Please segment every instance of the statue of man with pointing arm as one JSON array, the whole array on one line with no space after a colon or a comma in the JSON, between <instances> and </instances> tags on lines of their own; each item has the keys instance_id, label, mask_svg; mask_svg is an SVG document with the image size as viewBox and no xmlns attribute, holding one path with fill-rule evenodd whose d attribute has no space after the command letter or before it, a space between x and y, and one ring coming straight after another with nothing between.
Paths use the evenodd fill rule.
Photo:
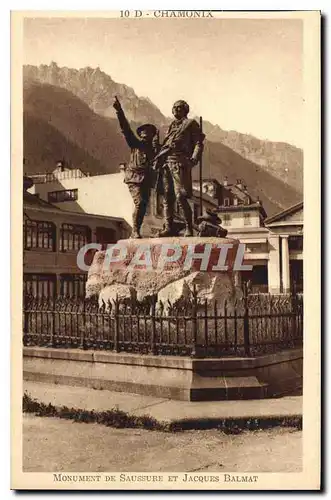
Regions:
<instances>
[{"instance_id":1,"label":"statue of man with pointing arm","mask_svg":"<svg viewBox=\"0 0 331 500\"><path fill-rule=\"evenodd\" d=\"M130 238L141 238L141 228L148 204L154 176L154 173L152 168L155 157L159 149L159 134L157 128L153 125L148 123L137 127L137 135L133 132L117 97L115 97L113 105L117 115L121 130L131 151L129 164L125 170L125 175L124 182L127 184L134 203L133 222L133 230Z\"/></svg>"}]
</instances>

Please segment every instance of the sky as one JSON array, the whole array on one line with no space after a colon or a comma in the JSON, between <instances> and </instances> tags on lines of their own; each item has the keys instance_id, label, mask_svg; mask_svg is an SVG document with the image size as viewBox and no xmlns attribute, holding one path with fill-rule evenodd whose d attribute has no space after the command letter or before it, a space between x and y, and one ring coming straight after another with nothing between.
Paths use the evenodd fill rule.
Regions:
<instances>
[{"instance_id":1,"label":"sky","mask_svg":"<svg viewBox=\"0 0 331 500\"><path fill-rule=\"evenodd\" d=\"M38 65L54 61L60 66L79 68L87 66L98 67L118 82L131 86L138 96L148 97L166 116L170 116L173 102L182 98L190 104L192 116L199 115L224 129L247 133L262 139L287 142L303 148L303 101L302 86L303 44L302 21L293 19L172 19L127 19L67 18L31 18L24 21L24 63Z\"/></svg>"}]
</instances>

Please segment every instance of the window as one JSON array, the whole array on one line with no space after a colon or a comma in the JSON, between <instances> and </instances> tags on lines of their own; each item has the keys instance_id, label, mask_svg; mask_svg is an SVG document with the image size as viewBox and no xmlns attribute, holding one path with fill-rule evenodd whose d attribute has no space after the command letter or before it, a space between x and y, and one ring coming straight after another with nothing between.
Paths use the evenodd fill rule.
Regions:
<instances>
[{"instance_id":1,"label":"window","mask_svg":"<svg viewBox=\"0 0 331 500\"><path fill-rule=\"evenodd\" d=\"M224 206L230 206L230 199L228 198L224 198Z\"/></svg>"},{"instance_id":2,"label":"window","mask_svg":"<svg viewBox=\"0 0 331 500\"><path fill-rule=\"evenodd\" d=\"M102 249L104 250L106 249L108 244L111 244L116 243L117 239L116 236L116 232L114 228L97 227L96 230L96 242L102 244Z\"/></svg>"},{"instance_id":3,"label":"window","mask_svg":"<svg viewBox=\"0 0 331 500\"><path fill-rule=\"evenodd\" d=\"M85 297L85 287L87 279L87 274L62 274L60 277L60 295L68 297Z\"/></svg>"},{"instance_id":4,"label":"window","mask_svg":"<svg viewBox=\"0 0 331 500\"><path fill-rule=\"evenodd\" d=\"M229 214L223 214L222 219L222 224L225 226L229 226L230 224L231 218Z\"/></svg>"},{"instance_id":5,"label":"window","mask_svg":"<svg viewBox=\"0 0 331 500\"><path fill-rule=\"evenodd\" d=\"M34 297L54 297L56 293L56 274L39 274L25 273L23 279L23 291L25 295L31 295Z\"/></svg>"},{"instance_id":6,"label":"window","mask_svg":"<svg viewBox=\"0 0 331 500\"><path fill-rule=\"evenodd\" d=\"M249 196L246 196L244 200L245 205L250 205L250 203L251 201Z\"/></svg>"},{"instance_id":7,"label":"window","mask_svg":"<svg viewBox=\"0 0 331 500\"><path fill-rule=\"evenodd\" d=\"M252 267L253 269L249 271L241 271L241 276L243 284L244 283L250 282L250 289L251 293L268 293L268 270L266 265L257 265Z\"/></svg>"},{"instance_id":8,"label":"window","mask_svg":"<svg viewBox=\"0 0 331 500\"><path fill-rule=\"evenodd\" d=\"M76 201L78 198L78 189L73 189L69 190L64 190L49 192L48 195L48 202L54 203L70 201Z\"/></svg>"},{"instance_id":9,"label":"window","mask_svg":"<svg viewBox=\"0 0 331 500\"><path fill-rule=\"evenodd\" d=\"M56 229L55 224L50 222L26 219L23 227L23 232L24 250L35 250L40 249L52 252L55 251Z\"/></svg>"},{"instance_id":10,"label":"window","mask_svg":"<svg viewBox=\"0 0 331 500\"><path fill-rule=\"evenodd\" d=\"M290 280L293 290L294 292L294 290L298 293L302 293L303 291L303 286L304 282L303 277L303 260L290 260Z\"/></svg>"},{"instance_id":11,"label":"window","mask_svg":"<svg viewBox=\"0 0 331 500\"><path fill-rule=\"evenodd\" d=\"M79 250L83 246L91 241L91 231L88 226L68 224L62 224L61 230L60 241L60 251L72 251Z\"/></svg>"},{"instance_id":12,"label":"window","mask_svg":"<svg viewBox=\"0 0 331 500\"><path fill-rule=\"evenodd\" d=\"M251 225L251 220L250 213L244 213L244 225Z\"/></svg>"},{"instance_id":13,"label":"window","mask_svg":"<svg viewBox=\"0 0 331 500\"><path fill-rule=\"evenodd\" d=\"M288 243L289 241L289 250L300 251L304 250L303 249L303 236L299 235L301 236L292 235L289 238Z\"/></svg>"}]
</instances>

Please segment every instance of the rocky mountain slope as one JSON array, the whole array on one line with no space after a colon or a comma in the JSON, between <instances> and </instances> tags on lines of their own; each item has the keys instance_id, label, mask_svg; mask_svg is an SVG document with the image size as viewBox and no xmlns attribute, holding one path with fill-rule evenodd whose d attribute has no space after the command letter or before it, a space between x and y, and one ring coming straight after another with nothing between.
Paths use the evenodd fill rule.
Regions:
<instances>
[{"instance_id":1,"label":"rocky mountain slope","mask_svg":"<svg viewBox=\"0 0 331 500\"><path fill-rule=\"evenodd\" d=\"M128 150L115 120L110 120L95 113L81 100L65 89L32 81L24 82L23 93L24 120L24 155L26 159L26 165L35 172L52 171L56 162L63 157L74 168L84 168L92 174L107 173L118 171L118 165L127 158Z\"/></svg>"},{"instance_id":2,"label":"rocky mountain slope","mask_svg":"<svg viewBox=\"0 0 331 500\"><path fill-rule=\"evenodd\" d=\"M137 123L152 122L162 128L167 126L170 119L164 116L156 106L147 98L137 96L133 89L123 84L114 82L110 76L100 70L88 67L77 70L72 68L60 67L54 62L49 65L32 66L28 65L24 66L24 78L54 85L68 90L85 102L97 114L114 118L114 111L112 107L112 99L115 94L121 99L129 120ZM260 166L275 177L285 182L301 193L303 189L303 151L289 144L262 140L246 134L242 134L235 131L226 131L204 120L204 130L208 139L213 142L219 142L230 148L244 158Z\"/></svg>"},{"instance_id":3,"label":"rocky mountain slope","mask_svg":"<svg viewBox=\"0 0 331 500\"><path fill-rule=\"evenodd\" d=\"M94 69L89 67L83 68L78 70L64 67L60 68L55 63L51 63L49 66L45 65L36 66L28 65L24 66L23 71L24 80L34 80L64 88L71 92L82 100L96 113L104 116L115 117L115 113L112 105L112 101L115 95L119 97L127 114L128 119L137 123L148 122L153 122L161 126L167 124L167 120L160 111L148 98L138 97L135 93L133 89L123 84L114 82L111 77L107 75L98 68Z\"/></svg>"},{"instance_id":4,"label":"rocky mountain slope","mask_svg":"<svg viewBox=\"0 0 331 500\"><path fill-rule=\"evenodd\" d=\"M209 140L215 142L221 142L243 157L257 164L277 178L282 180L302 193L303 191L303 151L296 147L286 143L280 142L273 142L259 139L251 135L241 133L234 131L227 131L223 130L217 125L213 125L208 122L204 122L204 130Z\"/></svg>"}]
</instances>

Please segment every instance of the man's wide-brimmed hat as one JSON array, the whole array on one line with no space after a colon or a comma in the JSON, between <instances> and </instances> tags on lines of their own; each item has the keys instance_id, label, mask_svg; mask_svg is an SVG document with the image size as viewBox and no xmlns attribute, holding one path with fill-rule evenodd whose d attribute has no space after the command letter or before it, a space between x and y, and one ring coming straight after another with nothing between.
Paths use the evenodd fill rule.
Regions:
<instances>
[{"instance_id":1,"label":"man's wide-brimmed hat","mask_svg":"<svg viewBox=\"0 0 331 500\"><path fill-rule=\"evenodd\" d=\"M202 214L204 215L198 217L197 220L199 222L205 221L217 224L221 224L222 220L218 217L217 213L216 213L211 210L207 209L205 214Z\"/></svg>"},{"instance_id":2,"label":"man's wide-brimmed hat","mask_svg":"<svg viewBox=\"0 0 331 500\"><path fill-rule=\"evenodd\" d=\"M152 135L155 135L157 131L157 129L154 125L147 123L142 125L137 128L137 132L138 136L143 130L149 131Z\"/></svg>"}]
</instances>

